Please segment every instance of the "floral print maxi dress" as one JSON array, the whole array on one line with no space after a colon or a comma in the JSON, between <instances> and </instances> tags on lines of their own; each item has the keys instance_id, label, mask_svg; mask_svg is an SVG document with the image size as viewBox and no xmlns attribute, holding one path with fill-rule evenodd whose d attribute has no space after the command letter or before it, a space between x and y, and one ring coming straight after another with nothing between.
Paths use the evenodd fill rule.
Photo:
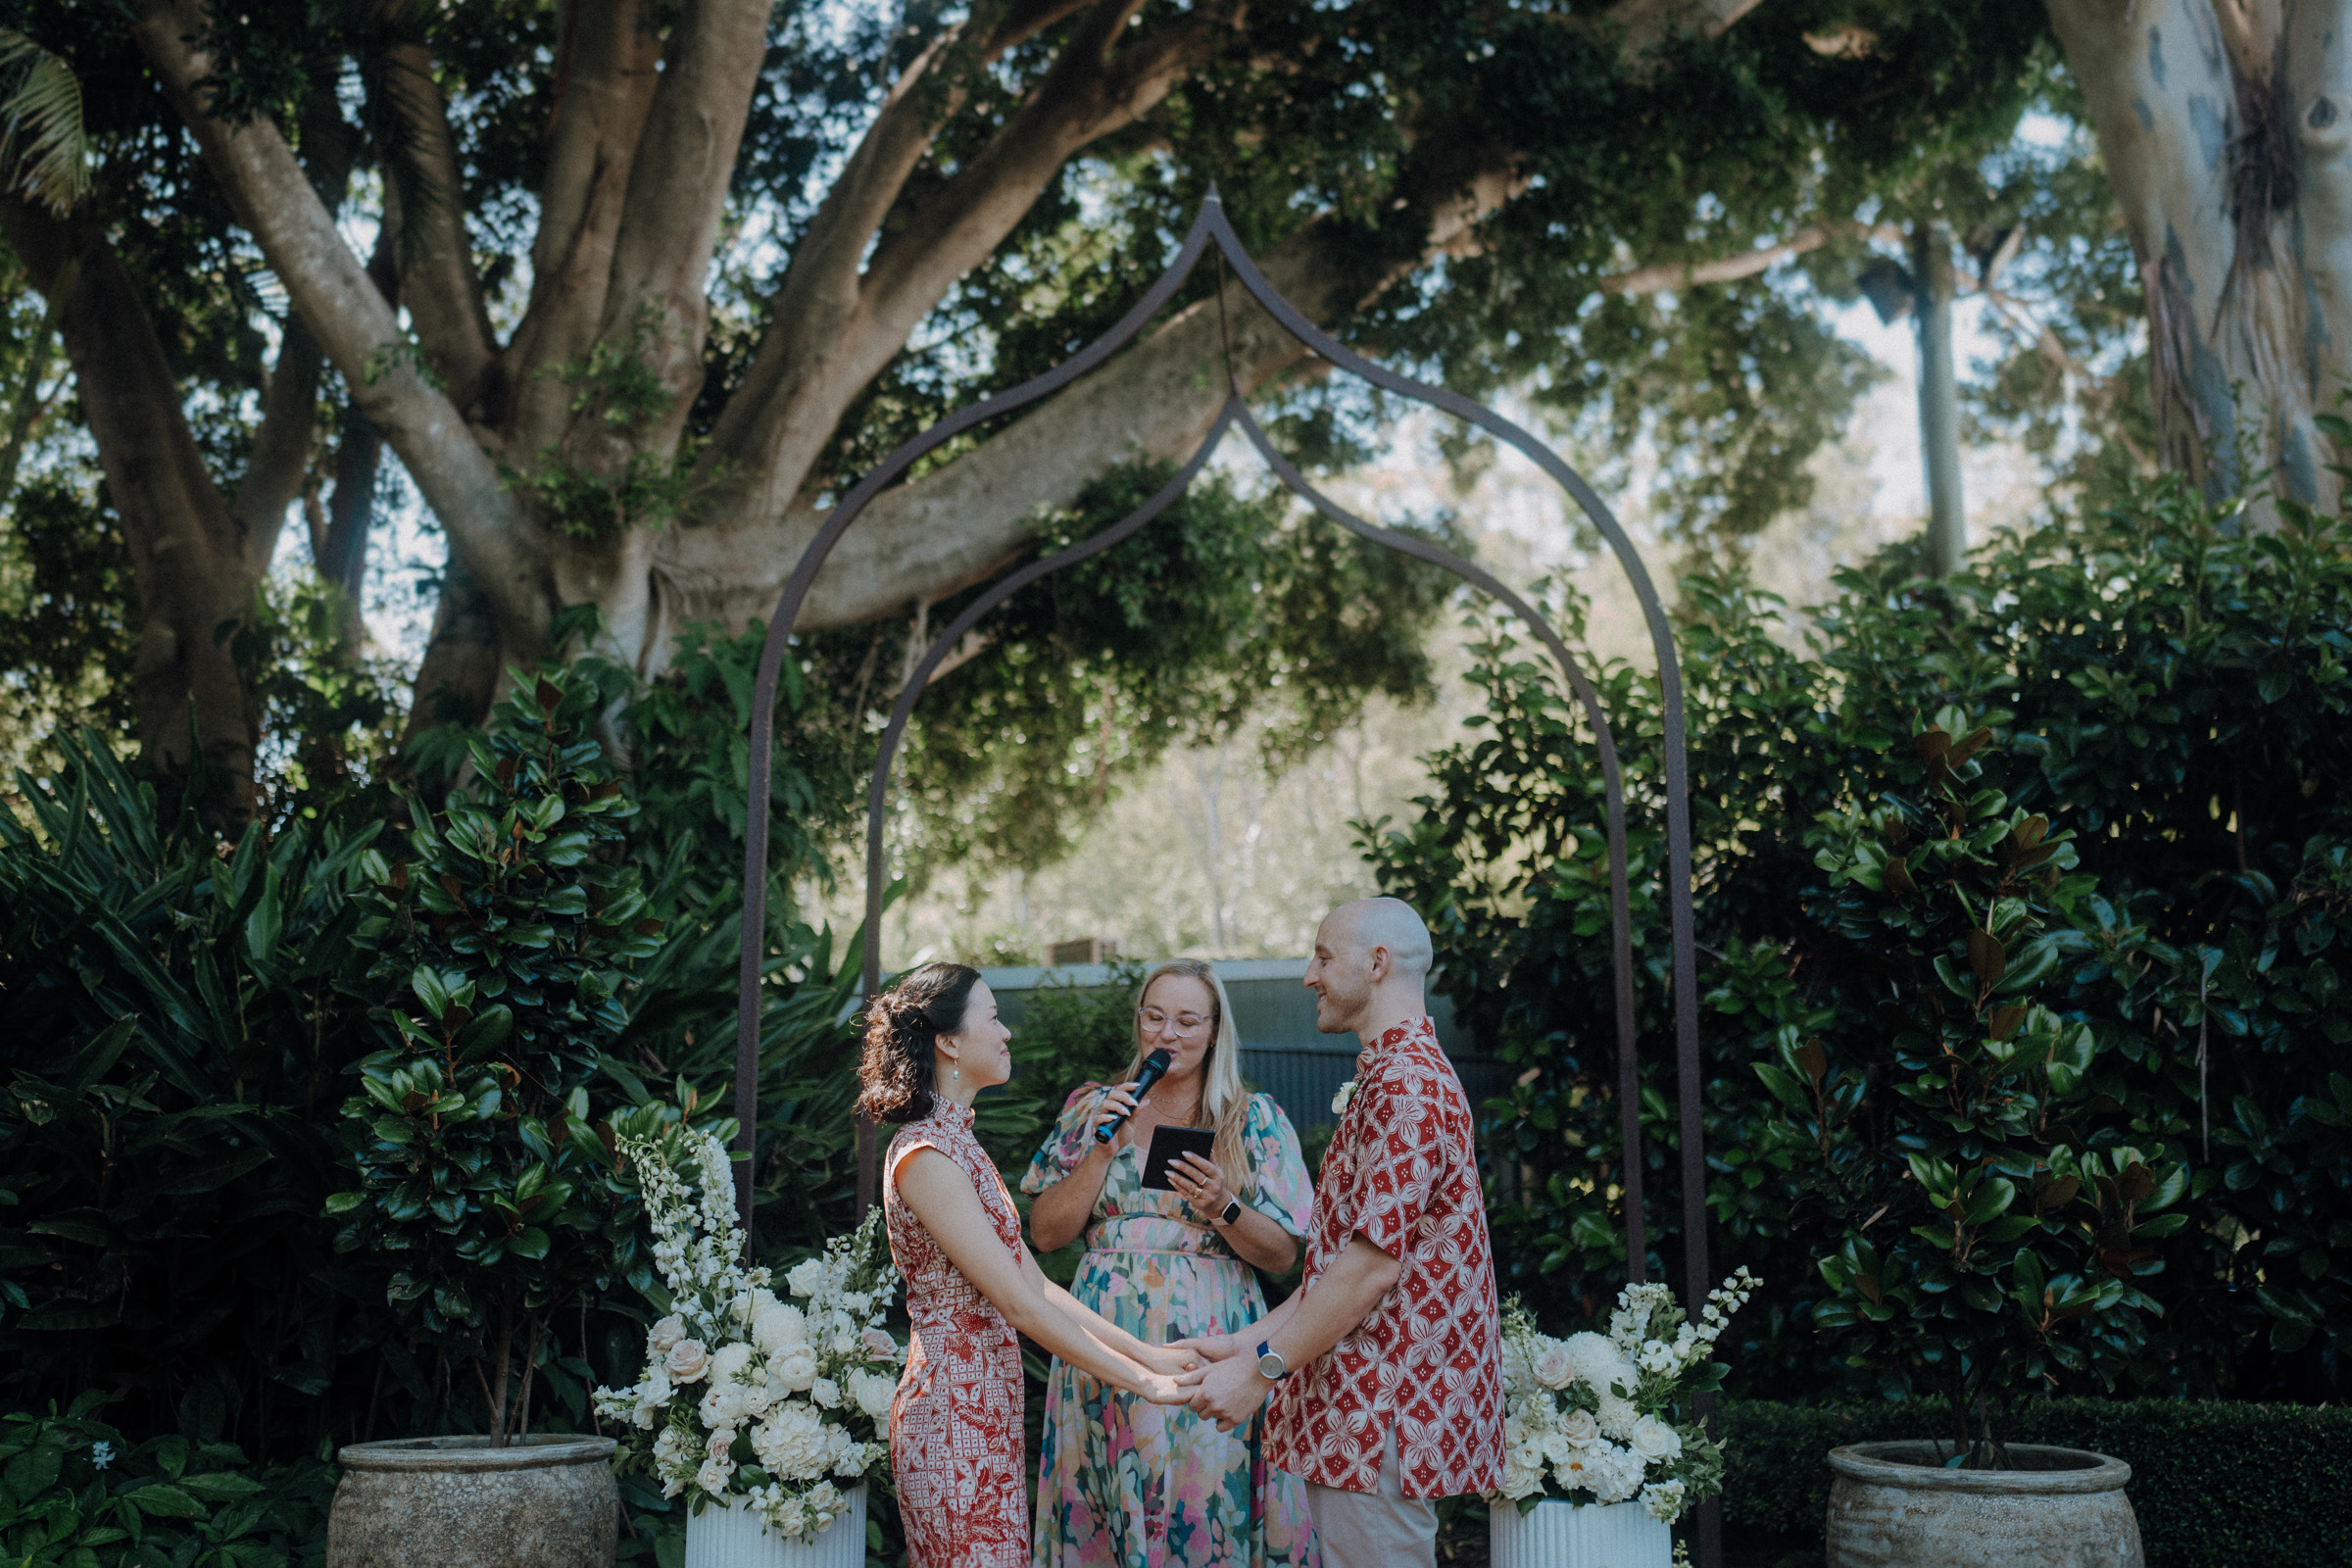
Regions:
<instances>
[{"instance_id":1,"label":"floral print maxi dress","mask_svg":"<svg viewBox=\"0 0 2352 1568\"><path fill-rule=\"evenodd\" d=\"M1050 1373L1040 1457L1035 1556L1036 1568L1320 1568L1303 1487L1296 1478L1267 1468L1261 1449L1262 1414L1229 1435L1182 1407L1161 1407L1108 1387L1055 1359ZM1069 1289L1079 1300L1149 1344L1238 1330L1265 1313L1264 1296L1253 1271L1173 1193L1141 1187L1143 1150L1129 1146L1115 1153L1086 1235L1087 1251ZM1244 1140L1255 1189L1243 1200L1298 1237L1305 1230L1312 1199L1297 1133L1269 1095L1258 1094L1249 1102ZM1090 1083L1073 1094L1020 1184L1032 1196L1063 1178L1085 1156L1090 1116L1104 1089Z\"/></svg>"},{"instance_id":2,"label":"floral print maxi dress","mask_svg":"<svg viewBox=\"0 0 2352 1568\"><path fill-rule=\"evenodd\" d=\"M900 1195L896 1178L902 1161L920 1148L933 1148L966 1170L1003 1243L1018 1256L1022 1244L1018 1213L998 1172L973 1136L971 1111L941 1098L930 1116L900 1128L884 1162L883 1200L892 1256L905 1282L913 1342L890 1413L890 1450L903 1524L913 1568L1023 1568L1029 1540L1023 1421L1024 1384L1016 1334L1000 1312L953 1264Z\"/></svg>"}]
</instances>

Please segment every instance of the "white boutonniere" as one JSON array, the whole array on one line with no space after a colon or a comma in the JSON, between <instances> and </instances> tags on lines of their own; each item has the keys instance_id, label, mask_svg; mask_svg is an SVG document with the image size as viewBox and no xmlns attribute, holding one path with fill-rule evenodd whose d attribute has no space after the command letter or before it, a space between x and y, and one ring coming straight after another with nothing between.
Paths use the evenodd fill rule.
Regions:
<instances>
[{"instance_id":1,"label":"white boutonniere","mask_svg":"<svg viewBox=\"0 0 2352 1568\"><path fill-rule=\"evenodd\" d=\"M1340 1086L1333 1100L1331 1108L1334 1115L1344 1115L1348 1104L1357 1091L1358 1084L1356 1078L1350 1078Z\"/></svg>"}]
</instances>

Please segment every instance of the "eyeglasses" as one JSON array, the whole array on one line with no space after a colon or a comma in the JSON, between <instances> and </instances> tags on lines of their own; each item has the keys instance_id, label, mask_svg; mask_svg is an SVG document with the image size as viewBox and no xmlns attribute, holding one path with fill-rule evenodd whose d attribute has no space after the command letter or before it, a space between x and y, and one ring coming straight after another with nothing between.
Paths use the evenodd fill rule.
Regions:
<instances>
[{"instance_id":1,"label":"eyeglasses","mask_svg":"<svg viewBox=\"0 0 2352 1568\"><path fill-rule=\"evenodd\" d=\"M1198 1035L1210 1026L1212 1019L1193 1013L1179 1013L1172 1017L1155 1008L1143 1008L1138 1011L1139 1022L1147 1033L1168 1033L1187 1038Z\"/></svg>"}]
</instances>

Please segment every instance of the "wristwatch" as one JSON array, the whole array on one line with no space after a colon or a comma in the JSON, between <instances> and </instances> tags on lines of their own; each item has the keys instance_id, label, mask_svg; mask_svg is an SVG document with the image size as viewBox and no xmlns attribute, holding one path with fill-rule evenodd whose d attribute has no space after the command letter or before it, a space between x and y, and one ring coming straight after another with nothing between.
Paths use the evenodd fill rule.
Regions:
<instances>
[{"instance_id":1,"label":"wristwatch","mask_svg":"<svg viewBox=\"0 0 2352 1568\"><path fill-rule=\"evenodd\" d=\"M1229 1198L1229 1201L1217 1218L1219 1224L1229 1226L1235 1223L1241 1215L1243 1207L1238 1198Z\"/></svg>"},{"instance_id":2,"label":"wristwatch","mask_svg":"<svg viewBox=\"0 0 2352 1568\"><path fill-rule=\"evenodd\" d=\"M1279 1381L1286 1376L1289 1370L1282 1356L1271 1349L1269 1342L1262 1342L1258 1348L1256 1364L1259 1375L1271 1381Z\"/></svg>"}]
</instances>

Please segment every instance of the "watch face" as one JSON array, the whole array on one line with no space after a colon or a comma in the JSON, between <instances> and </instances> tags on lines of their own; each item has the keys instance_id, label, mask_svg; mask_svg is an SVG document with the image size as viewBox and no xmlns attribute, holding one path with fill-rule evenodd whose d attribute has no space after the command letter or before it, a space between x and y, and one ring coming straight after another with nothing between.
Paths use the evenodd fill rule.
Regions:
<instances>
[{"instance_id":1,"label":"watch face","mask_svg":"<svg viewBox=\"0 0 2352 1568\"><path fill-rule=\"evenodd\" d=\"M1242 1211L1242 1206L1238 1200L1230 1200L1220 1216L1221 1222L1229 1225L1237 1221Z\"/></svg>"},{"instance_id":2,"label":"watch face","mask_svg":"<svg viewBox=\"0 0 2352 1568\"><path fill-rule=\"evenodd\" d=\"M1281 1356L1269 1350L1261 1354L1258 1359L1258 1370L1260 1375L1272 1380L1279 1380L1285 1375L1287 1368Z\"/></svg>"}]
</instances>

